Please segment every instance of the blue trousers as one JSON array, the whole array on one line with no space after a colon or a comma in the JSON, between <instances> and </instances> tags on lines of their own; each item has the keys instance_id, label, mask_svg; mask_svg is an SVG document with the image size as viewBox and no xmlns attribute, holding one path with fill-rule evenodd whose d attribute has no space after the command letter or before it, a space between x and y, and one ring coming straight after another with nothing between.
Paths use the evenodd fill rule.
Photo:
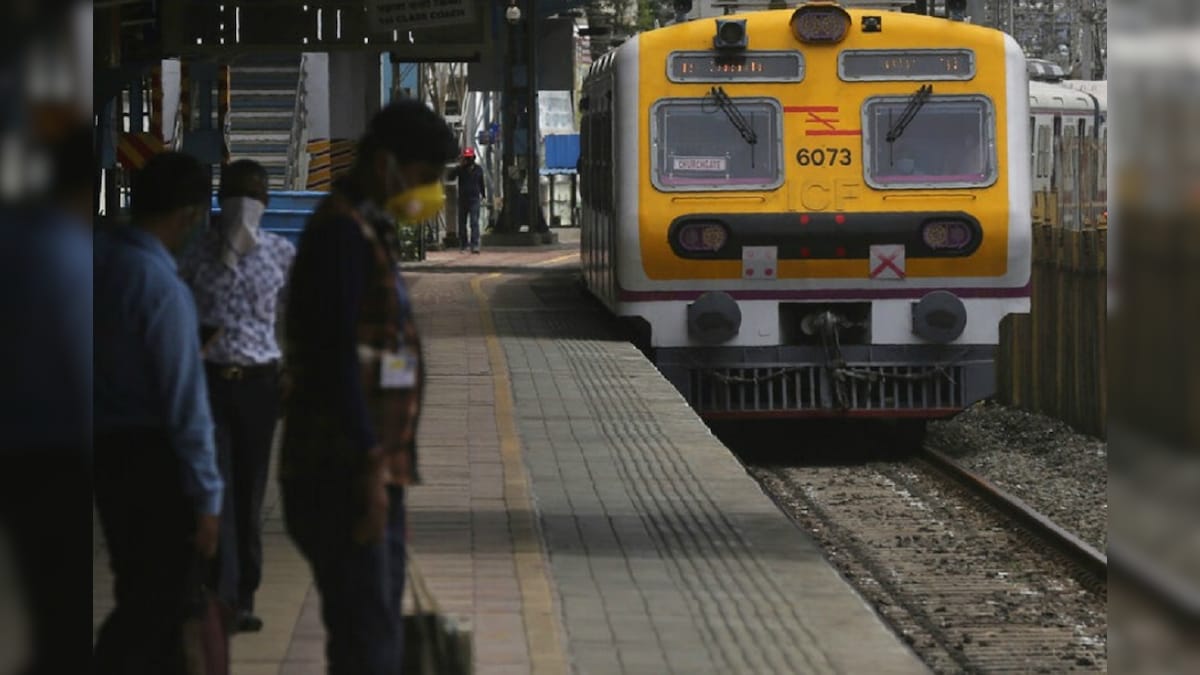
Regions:
<instances>
[{"instance_id":1,"label":"blue trousers","mask_svg":"<svg viewBox=\"0 0 1200 675\"><path fill-rule=\"evenodd\" d=\"M466 250L468 243L472 250L479 250L480 244L480 212L481 204L479 200L459 203L458 224L458 234L460 245L460 250ZM470 237L468 240L468 220L470 229Z\"/></svg>"},{"instance_id":2,"label":"blue trousers","mask_svg":"<svg viewBox=\"0 0 1200 675\"><path fill-rule=\"evenodd\" d=\"M350 538L356 512L352 490L346 480L314 479L285 481L282 486L287 530L312 568L321 601L321 612L327 635L326 655L329 675L398 675L403 665L403 634L402 599L405 577L405 521L404 490L398 487L389 487L390 508L384 540L370 545L359 545Z\"/></svg>"}]
</instances>

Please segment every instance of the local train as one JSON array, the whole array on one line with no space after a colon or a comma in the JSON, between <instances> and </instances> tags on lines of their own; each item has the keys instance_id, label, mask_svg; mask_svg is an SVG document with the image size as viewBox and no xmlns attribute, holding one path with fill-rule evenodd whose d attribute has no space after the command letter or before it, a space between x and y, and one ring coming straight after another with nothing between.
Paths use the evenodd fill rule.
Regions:
<instances>
[{"instance_id":1,"label":"local train","mask_svg":"<svg viewBox=\"0 0 1200 675\"><path fill-rule=\"evenodd\" d=\"M1031 267L1030 101L1025 57L1015 41L1000 31L936 17L856 8L815 0L792 10L774 10L682 23L637 35L593 63L584 85L581 122L582 268L588 289L615 314L635 322L659 369L705 418L819 417L876 417L911 421L918 432L926 419L950 415L994 393L994 354L1003 317L1029 311Z\"/></svg>"},{"instance_id":2,"label":"local train","mask_svg":"<svg viewBox=\"0 0 1200 675\"><path fill-rule=\"evenodd\" d=\"M1080 81L1064 80L1059 82L1031 81L1029 85L1030 111L1030 171L1034 193L1054 194L1061 216L1061 225L1074 228L1099 222L1107 214L1107 83L1102 81Z\"/></svg>"}]
</instances>

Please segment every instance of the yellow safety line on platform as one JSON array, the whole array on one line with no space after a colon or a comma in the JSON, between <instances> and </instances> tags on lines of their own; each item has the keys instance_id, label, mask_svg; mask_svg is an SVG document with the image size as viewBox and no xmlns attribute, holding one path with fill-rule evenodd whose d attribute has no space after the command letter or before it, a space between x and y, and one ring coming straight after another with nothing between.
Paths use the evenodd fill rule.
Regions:
<instances>
[{"instance_id":1,"label":"yellow safety line on platform","mask_svg":"<svg viewBox=\"0 0 1200 675\"><path fill-rule=\"evenodd\" d=\"M571 253L535 263L538 266L545 266L575 258L581 254L577 251Z\"/></svg>"},{"instance_id":2,"label":"yellow safety line on platform","mask_svg":"<svg viewBox=\"0 0 1200 675\"><path fill-rule=\"evenodd\" d=\"M478 301L494 387L494 404L504 476L504 498L512 536L514 559L522 602L522 614L532 672L537 675L556 675L569 672L542 541L538 535L530 492L522 457L522 449L517 430L506 356L496 331L483 281L501 276L500 272L472 278L471 287Z\"/></svg>"}]
</instances>

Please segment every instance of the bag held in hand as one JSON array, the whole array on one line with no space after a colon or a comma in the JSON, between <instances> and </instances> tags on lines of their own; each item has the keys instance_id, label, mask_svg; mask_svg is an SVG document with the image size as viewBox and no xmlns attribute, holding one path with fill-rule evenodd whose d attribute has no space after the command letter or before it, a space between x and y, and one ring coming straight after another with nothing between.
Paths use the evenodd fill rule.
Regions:
<instances>
[{"instance_id":1,"label":"bag held in hand","mask_svg":"<svg viewBox=\"0 0 1200 675\"><path fill-rule=\"evenodd\" d=\"M410 553L407 564L407 576L412 595L414 614L404 615L404 674L409 675L470 675L472 671L472 638L469 630L459 625L455 619L441 614L421 575L417 569Z\"/></svg>"},{"instance_id":2,"label":"bag held in hand","mask_svg":"<svg viewBox=\"0 0 1200 675\"><path fill-rule=\"evenodd\" d=\"M201 586L195 590L192 600L191 615L184 625L184 650L188 675L230 675L229 635L229 628L232 614L224 604L207 588Z\"/></svg>"}]
</instances>

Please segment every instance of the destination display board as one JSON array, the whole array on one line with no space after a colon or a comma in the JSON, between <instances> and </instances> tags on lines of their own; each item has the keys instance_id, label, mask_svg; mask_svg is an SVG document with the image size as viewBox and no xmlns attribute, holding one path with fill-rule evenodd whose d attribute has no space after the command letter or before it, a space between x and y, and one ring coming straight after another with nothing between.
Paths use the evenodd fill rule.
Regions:
<instances>
[{"instance_id":1,"label":"destination display board","mask_svg":"<svg viewBox=\"0 0 1200 675\"><path fill-rule=\"evenodd\" d=\"M685 52L677 51L668 56L668 78L674 82L720 82L743 81L776 82L797 82L802 80L804 75L804 63L802 53L793 51L747 51L729 55L710 51Z\"/></svg>"},{"instance_id":2,"label":"destination display board","mask_svg":"<svg viewBox=\"0 0 1200 675\"><path fill-rule=\"evenodd\" d=\"M673 168L676 172L685 171L727 172L727 161L725 157L692 157L676 156L672 158L673 160Z\"/></svg>"},{"instance_id":3,"label":"destination display board","mask_svg":"<svg viewBox=\"0 0 1200 675\"><path fill-rule=\"evenodd\" d=\"M927 80L971 80L975 75L975 64L974 51L967 49L930 49L926 50L845 50L839 56L839 77L844 81Z\"/></svg>"}]
</instances>

